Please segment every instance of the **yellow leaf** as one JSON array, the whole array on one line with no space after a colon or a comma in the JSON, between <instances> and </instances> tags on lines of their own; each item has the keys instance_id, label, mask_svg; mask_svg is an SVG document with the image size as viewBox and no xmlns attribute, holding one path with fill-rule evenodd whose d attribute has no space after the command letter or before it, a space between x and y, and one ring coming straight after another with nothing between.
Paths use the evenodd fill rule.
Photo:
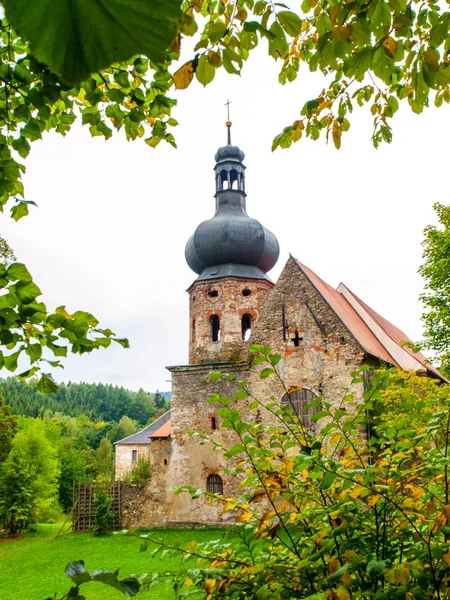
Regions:
<instances>
[{"instance_id":1,"label":"yellow leaf","mask_svg":"<svg viewBox=\"0 0 450 600\"><path fill-rule=\"evenodd\" d=\"M366 504L371 507L375 506L382 496L376 494L367 499L366 502Z\"/></svg>"},{"instance_id":2,"label":"yellow leaf","mask_svg":"<svg viewBox=\"0 0 450 600\"><path fill-rule=\"evenodd\" d=\"M345 572L343 576L341 578L341 582L345 585L350 585L351 581L351 577L349 573L347 572Z\"/></svg>"},{"instance_id":3,"label":"yellow leaf","mask_svg":"<svg viewBox=\"0 0 450 600\"><path fill-rule=\"evenodd\" d=\"M344 588L340 588L337 590L337 594L338 600L350 600L350 595L348 591Z\"/></svg>"},{"instance_id":4,"label":"yellow leaf","mask_svg":"<svg viewBox=\"0 0 450 600\"><path fill-rule=\"evenodd\" d=\"M174 73L173 78L174 84L176 89L185 89L189 86L193 79L195 71L192 60L186 63L182 66Z\"/></svg>"},{"instance_id":5,"label":"yellow leaf","mask_svg":"<svg viewBox=\"0 0 450 600\"><path fill-rule=\"evenodd\" d=\"M391 36L387 37L383 43L383 46L385 51L388 55L389 56L393 58L396 54L398 49L398 44Z\"/></svg>"},{"instance_id":6,"label":"yellow leaf","mask_svg":"<svg viewBox=\"0 0 450 600\"><path fill-rule=\"evenodd\" d=\"M222 59L221 58L220 53L211 50L208 54L209 60L214 67L220 67L222 63Z\"/></svg>"},{"instance_id":7,"label":"yellow leaf","mask_svg":"<svg viewBox=\"0 0 450 600\"><path fill-rule=\"evenodd\" d=\"M428 68L433 72L439 71L439 54L437 50L432 48L428 48L423 54L423 59Z\"/></svg>"},{"instance_id":8,"label":"yellow leaf","mask_svg":"<svg viewBox=\"0 0 450 600\"><path fill-rule=\"evenodd\" d=\"M444 560L448 566L449 568L450 566L450 549L443 557Z\"/></svg>"},{"instance_id":9,"label":"yellow leaf","mask_svg":"<svg viewBox=\"0 0 450 600\"><path fill-rule=\"evenodd\" d=\"M340 26L333 27L332 30L332 34L335 39L340 42L343 43L347 40L350 35L352 31L352 27L349 25L338 25Z\"/></svg>"},{"instance_id":10,"label":"yellow leaf","mask_svg":"<svg viewBox=\"0 0 450 600\"><path fill-rule=\"evenodd\" d=\"M332 574L336 572L339 569L340 565L338 560L334 558L331 558L329 562L328 567L330 574Z\"/></svg>"},{"instance_id":11,"label":"yellow leaf","mask_svg":"<svg viewBox=\"0 0 450 600\"><path fill-rule=\"evenodd\" d=\"M297 513L293 512L292 514L291 512L289 519L291 520L289 521L293 521L296 520L297 516Z\"/></svg>"},{"instance_id":12,"label":"yellow leaf","mask_svg":"<svg viewBox=\"0 0 450 600\"><path fill-rule=\"evenodd\" d=\"M249 512L244 512L236 517L236 521L239 522L244 522L248 521L252 518L252 514Z\"/></svg>"},{"instance_id":13,"label":"yellow leaf","mask_svg":"<svg viewBox=\"0 0 450 600\"><path fill-rule=\"evenodd\" d=\"M302 136L302 130L298 128L294 129L293 128L291 135L292 141L297 142Z\"/></svg>"},{"instance_id":14,"label":"yellow leaf","mask_svg":"<svg viewBox=\"0 0 450 600\"><path fill-rule=\"evenodd\" d=\"M183 585L185 586L183 587L188 587L192 585L193 583L193 581L188 577L186 577Z\"/></svg>"},{"instance_id":15,"label":"yellow leaf","mask_svg":"<svg viewBox=\"0 0 450 600\"><path fill-rule=\"evenodd\" d=\"M216 582L216 580L214 579L206 579L204 583L204 588L205 590L208 594L211 593L215 586Z\"/></svg>"},{"instance_id":16,"label":"yellow leaf","mask_svg":"<svg viewBox=\"0 0 450 600\"><path fill-rule=\"evenodd\" d=\"M356 487L350 492L349 496L353 499L354 499L358 498L361 494L363 490L362 488ZM333 133L334 135L334 130Z\"/></svg>"},{"instance_id":17,"label":"yellow leaf","mask_svg":"<svg viewBox=\"0 0 450 600\"><path fill-rule=\"evenodd\" d=\"M333 125L332 134L334 144L336 148L336 149L340 149L341 145L342 130L340 128L336 120Z\"/></svg>"}]
</instances>

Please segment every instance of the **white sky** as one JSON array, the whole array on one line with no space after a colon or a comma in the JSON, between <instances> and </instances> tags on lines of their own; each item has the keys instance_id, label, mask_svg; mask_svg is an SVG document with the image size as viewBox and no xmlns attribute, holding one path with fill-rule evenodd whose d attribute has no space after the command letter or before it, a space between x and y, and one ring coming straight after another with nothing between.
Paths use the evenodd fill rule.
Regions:
<instances>
[{"instance_id":1,"label":"white sky","mask_svg":"<svg viewBox=\"0 0 450 600\"><path fill-rule=\"evenodd\" d=\"M177 93L179 102L172 115L181 123L175 130L178 150L162 144L154 151L141 141L126 142L122 131L108 141L90 137L88 129L76 125L66 139L54 133L32 144L25 180L26 198L38 203L29 216L16 223L3 214L0 232L10 241L18 259L28 265L49 309L65 304L69 311L80 309L91 311L103 325L130 339L131 350L114 347L84 357L70 356L53 375L59 381L107 382L150 391L171 389L165 365L186 364L188 355L188 297L185 291L195 278L183 258L186 241L201 221L214 216L214 153L226 140L224 101L232 99L232 140L246 152L247 211L277 234L281 249L279 262L269 275L276 280L290 252L335 287L342 281L373 308L416 339L421 335L419 295L423 285L416 270L421 262L422 228L436 221L432 206L435 201L448 202L446 178L448 171L449 107L434 108L417 117L406 106L394 119L394 142L375 151L370 140L373 124L369 110L356 108L339 152L323 141L302 140L289 149L271 152L272 138L298 117L304 102L317 96L323 86L323 76L302 71L297 82L283 86L277 83L278 66L262 49L244 68L242 78L220 71L205 89L195 80L187 90Z\"/></svg>"}]
</instances>

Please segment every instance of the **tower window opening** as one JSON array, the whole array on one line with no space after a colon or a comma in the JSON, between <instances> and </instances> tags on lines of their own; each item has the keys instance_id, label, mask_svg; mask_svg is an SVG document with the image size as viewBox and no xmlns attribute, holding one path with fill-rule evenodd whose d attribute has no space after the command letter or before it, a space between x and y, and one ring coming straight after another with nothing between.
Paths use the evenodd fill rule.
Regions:
<instances>
[{"instance_id":1,"label":"tower window opening","mask_svg":"<svg viewBox=\"0 0 450 600\"><path fill-rule=\"evenodd\" d=\"M218 291L216 290L211 290L209 291L208 292L208 296L211 297L218 297Z\"/></svg>"},{"instance_id":2,"label":"tower window opening","mask_svg":"<svg viewBox=\"0 0 450 600\"><path fill-rule=\"evenodd\" d=\"M220 190L226 190L230 187L229 184L228 175L227 171L223 170L224 171L221 171L219 176L220 186Z\"/></svg>"},{"instance_id":3,"label":"tower window opening","mask_svg":"<svg viewBox=\"0 0 450 600\"><path fill-rule=\"evenodd\" d=\"M282 405L286 411L286 420L292 420L296 418L310 433L314 431L315 424L312 420L313 415L319 409L316 407L311 407L307 405L317 396L311 390L304 388L300 388L286 394L282 399Z\"/></svg>"},{"instance_id":4,"label":"tower window opening","mask_svg":"<svg viewBox=\"0 0 450 600\"><path fill-rule=\"evenodd\" d=\"M242 340L246 341L250 338L251 334L251 315L246 313L242 317Z\"/></svg>"},{"instance_id":5,"label":"tower window opening","mask_svg":"<svg viewBox=\"0 0 450 600\"><path fill-rule=\"evenodd\" d=\"M196 319L194 318L192 319L191 332L191 341L194 342L196 338Z\"/></svg>"},{"instance_id":6,"label":"tower window opening","mask_svg":"<svg viewBox=\"0 0 450 600\"><path fill-rule=\"evenodd\" d=\"M212 342L216 342L220 341L220 320L218 315L215 314L210 317L211 328Z\"/></svg>"},{"instance_id":7,"label":"tower window opening","mask_svg":"<svg viewBox=\"0 0 450 600\"><path fill-rule=\"evenodd\" d=\"M247 289L242 290L242 295L245 296L250 296L251 294L251 290L246 288Z\"/></svg>"},{"instance_id":8,"label":"tower window opening","mask_svg":"<svg viewBox=\"0 0 450 600\"><path fill-rule=\"evenodd\" d=\"M164 459L164 465L168 465L168 459Z\"/></svg>"},{"instance_id":9,"label":"tower window opening","mask_svg":"<svg viewBox=\"0 0 450 600\"><path fill-rule=\"evenodd\" d=\"M217 429L216 418L217 417L213 416L211 418L211 428L212 430L216 430Z\"/></svg>"},{"instance_id":10,"label":"tower window opening","mask_svg":"<svg viewBox=\"0 0 450 600\"><path fill-rule=\"evenodd\" d=\"M212 474L207 477L206 484L206 491L214 494L218 494L223 495L223 482L220 476L216 474Z\"/></svg>"}]
</instances>

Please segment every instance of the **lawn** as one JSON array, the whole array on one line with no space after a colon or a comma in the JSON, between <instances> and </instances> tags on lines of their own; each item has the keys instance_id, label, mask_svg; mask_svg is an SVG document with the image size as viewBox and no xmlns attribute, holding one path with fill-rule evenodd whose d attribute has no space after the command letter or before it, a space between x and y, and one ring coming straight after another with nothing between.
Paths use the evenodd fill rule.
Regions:
<instances>
[{"instance_id":1,"label":"lawn","mask_svg":"<svg viewBox=\"0 0 450 600\"><path fill-rule=\"evenodd\" d=\"M114 570L120 567L120 577L126 577L133 574L176 571L192 567L192 562L189 567L168 555L162 559L150 557L150 552L154 546L150 545L147 552L138 552L142 540L124 536L120 534L95 537L91 534L79 534L69 533L60 537L56 537L60 529L60 524L53 525L38 525L36 533L29 533L18 539L0 538L0 600L43 600L57 593L59 597L68 591L70 583L64 573L65 567L71 561L83 559L87 570L105 569ZM193 540L200 542L212 540L227 535L227 531L216 529L155 530L150 533L156 539L162 539L169 544L187 544ZM120 592L98 583L87 583L81 589L88 600L117 600L126 598ZM170 600L175 597L169 585L160 585L150 590L139 593L137 597L147 600Z\"/></svg>"}]
</instances>

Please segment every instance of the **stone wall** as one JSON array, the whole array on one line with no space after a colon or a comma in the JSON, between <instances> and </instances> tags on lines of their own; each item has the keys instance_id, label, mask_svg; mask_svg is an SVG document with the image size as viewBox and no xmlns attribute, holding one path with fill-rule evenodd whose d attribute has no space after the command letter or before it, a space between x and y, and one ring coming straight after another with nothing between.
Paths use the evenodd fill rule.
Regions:
<instances>
[{"instance_id":1,"label":"stone wall","mask_svg":"<svg viewBox=\"0 0 450 600\"><path fill-rule=\"evenodd\" d=\"M259 377L259 372L266 364L253 368L249 380L249 386L258 398L269 398L272 394L280 400L285 393L296 387L306 388L328 401L341 402L344 395L344 387L349 386L352 379L351 373L363 363L365 356L362 348L333 310L299 267L294 259L290 258L268 300L252 335L252 342L271 347L274 353L280 354L282 358L277 367L282 381L272 376L263 381ZM283 339L282 296L284 296L286 333L286 340ZM361 384L354 388L356 400L361 399L363 390ZM297 338L297 347L293 341Z\"/></svg>"},{"instance_id":2,"label":"stone wall","mask_svg":"<svg viewBox=\"0 0 450 600\"><path fill-rule=\"evenodd\" d=\"M225 396L234 396L236 389L235 384L221 380L210 383L208 376L211 370L221 370L228 373L234 372L239 380L248 377L248 365L232 365L222 363L214 366L195 365L172 368L172 454L167 480L168 487L190 486L196 489L206 489L206 482L208 475L218 473L223 481L223 492L225 496L235 495L239 483L235 478L225 475L219 470L226 465L222 452L214 449L212 443L200 444L200 437L191 437L187 431L191 430L207 435L216 442L229 446L234 445L236 441L233 432L219 427L221 418L215 413L220 406L206 402L212 392ZM231 518L231 514L221 515L220 507L216 504L212 505L204 496L194 500L186 493L177 496L172 492L168 492L167 515L168 521L171 525L188 524L226 524ZM212 429L214 416L217 429Z\"/></svg>"},{"instance_id":3,"label":"stone wall","mask_svg":"<svg viewBox=\"0 0 450 600\"><path fill-rule=\"evenodd\" d=\"M273 286L272 282L265 280L249 280L229 277L215 280L201 281L194 284L190 292L190 329L189 362L194 363L209 361L236 359L241 355L243 345L242 334L242 318L244 314L250 315L253 328L258 319L262 309ZM217 315L220 320L220 341L212 341L212 329L210 320L212 315Z\"/></svg>"}]
</instances>

